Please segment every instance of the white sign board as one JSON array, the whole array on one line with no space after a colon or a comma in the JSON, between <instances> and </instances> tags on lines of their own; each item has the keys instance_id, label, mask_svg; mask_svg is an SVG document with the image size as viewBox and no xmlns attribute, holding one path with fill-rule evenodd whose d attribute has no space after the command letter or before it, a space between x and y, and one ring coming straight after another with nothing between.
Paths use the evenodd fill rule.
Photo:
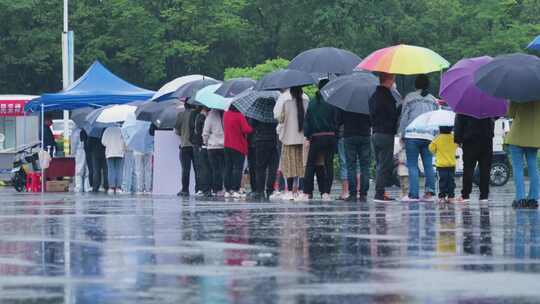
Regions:
<instances>
[{"instance_id":1,"label":"white sign board","mask_svg":"<svg viewBox=\"0 0 540 304\"><path fill-rule=\"evenodd\" d=\"M181 175L182 167L180 162L179 153L180 138L172 131L168 131L156 130L154 138L154 157L153 180L153 194L162 195L176 195L181 189ZM191 169L190 180L190 192L194 194L195 186L195 175L192 167Z\"/></svg>"}]
</instances>

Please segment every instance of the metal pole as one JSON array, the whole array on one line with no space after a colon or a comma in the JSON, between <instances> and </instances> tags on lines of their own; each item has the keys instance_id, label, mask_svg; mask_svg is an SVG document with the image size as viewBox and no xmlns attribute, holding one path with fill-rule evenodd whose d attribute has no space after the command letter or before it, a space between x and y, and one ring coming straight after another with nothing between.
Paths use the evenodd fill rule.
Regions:
<instances>
[{"instance_id":1,"label":"metal pole","mask_svg":"<svg viewBox=\"0 0 540 304\"><path fill-rule=\"evenodd\" d=\"M63 13L63 40L62 38L63 46L62 44L63 50L63 89L67 89L71 84L73 78L71 74L74 72L70 70L70 65L73 58L71 58L69 32L69 25L68 21L69 17L69 0L64 0ZM66 157L69 153L69 124L68 126L69 118L69 111L65 110L63 111L64 131L63 135L64 143L64 151Z\"/></svg>"},{"instance_id":2,"label":"metal pole","mask_svg":"<svg viewBox=\"0 0 540 304\"><path fill-rule=\"evenodd\" d=\"M44 142L44 130L45 126L44 121L44 105L45 104L41 103L41 151L42 149L41 153L44 153L45 149ZM44 193L45 179L45 172L43 167L40 163L41 175L41 192Z\"/></svg>"}]
</instances>

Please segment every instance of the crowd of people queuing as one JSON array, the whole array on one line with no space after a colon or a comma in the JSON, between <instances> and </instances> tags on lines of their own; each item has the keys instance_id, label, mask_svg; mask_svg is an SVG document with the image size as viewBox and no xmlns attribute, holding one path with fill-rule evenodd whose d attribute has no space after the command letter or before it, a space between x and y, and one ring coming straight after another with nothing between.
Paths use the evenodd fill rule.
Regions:
<instances>
[{"instance_id":1,"label":"crowd of people queuing","mask_svg":"<svg viewBox=\"0 0 540 304\"><path fill-rule=\"evenodd\" d=\"M98 192L103 191L110 194L150 194L152 190L152 164L153 160L152 153L153 148L149 147L144 151L133 150L126 146L119 124L98 131L97 136L89 136L85 129L76 128L72 133L70 143L76 161L75 176L75 192ZM155 127L151 126L149 130L150 136L154 135Z\"/></svg>"},{"instance_id":2,"label":"crowd of people queuing","mask_svg":"<svg viewBox=\"0 0 540 304\"><path fill-rule=\"evenodd\" d=\"M246 118L233 104L226 111L185 104L185 110L178 114L174 130L180 138L181 189L178 196L189 197L191 167L195 173L195 195L203 197L219 197L237 199L304 201L314 200L314 182L316 177L321 201L332 201L332 189L334 182L334 159L337 151L343 190L338 200L367 202L369 193L371 169L375 164L374 197L375 202L390 202L398 200L403 202L426 201L457 202L468 202L471 198L474 171L478 167L480 174L480 201L487 201L489 197L495 118L479 119L457 113L454 126L441 126L439 130L416 128L410 131L407 127L422 114L440 109L439 100L429 93L430 81L426 75L417 76L415 82L416 90L402 98L396 89L394 75L381 73L379 77L380 83L369 101L369 114L362 114L341 110L324 101L320 90L329 82L325 78L318 83L319 90L311 101L300 86L282 90L273 110L275 121L268 123ZM75 191L145 194L152 191L152 149L145 151L134 151L126 147L119 125L100 130L99 136L89 136L84 129L73 131L72 146L77 162ZM537 208L540 188L537 159L540 137L538 124L540 120L540 102L532 106L512 103L508 115L514 122L506 140L512 161L516 192L515 207ZM460 147L463 151L463 178L461 194L456 198L456 150ZM401 190L401 198L393 198L388 195L386 189L394 179L396 160ZM244 174L247 163L251 193L245 193ZM530 193L526 195L524 177L526 166L530 180ZM424 190L420 192L420 175L422 167L425 178ZM155 129L153 125L149 131L153 137Z\"/></svg>"},{"instance_id":3,"label":"crowd of people queuing","mask_svg":"<svg viewBox=\"0 0 540 304\"><path fill-rule=\"evenodd\" d=\"M367 202L370 185L370 173L373 162L376 168L374 198L376 202L406 201L434 201L449 202L468 202L471 198L474 171L478 166L480 173L480 201L487 201L489 197L495 118L479 119L458 113L454 126L441 126L438 130L415 128L412 132L406 127L419 116L440 108L439 100L429 93L430 81L426 75L418 75L415 81L416 90L402 98L396 89L394 75L380 73L380 84L369 101L370 114L359 114L339 109L323 101L320 91L329 81L325 78L318 83L319 90L311 101L300 86L282 90L274 108L275 123L262 122L244 117L233 105L225 111L193 106L186 102L186 110L178 115L175 131L181 138L180 157L182 165L182 187L179 196L189 196L190 171L193 165L196 180L195 191L198 196L212 197L307 201L314 198L314 181L316 175L321 201L332 201L331 193L334 180L334 155L338 152L343 193L336 199L341 200ZM540 117L540 106L536 106L533 111L520 109L520 105L511 105L509 116L515 120L508 139L516 184L516 207L537 207L539 182L537 160L540 136L524 130L535 125ZM461 195L456 198L455 181L457 147L463 148L464 171ZM395 158L397 154L398 173L402 188L402 198L391 198L386 190L394 178ZM523 157L526 158L531 183L529 196L525 195L523 172ZM245 162L248 166L251 193L246 194L243 179ZM425 177L424 191L420 193L420 160ZM400 141L396 147L396 135ZM437 190L436 174L439 178Z\"/></svg>"}]
</instances>

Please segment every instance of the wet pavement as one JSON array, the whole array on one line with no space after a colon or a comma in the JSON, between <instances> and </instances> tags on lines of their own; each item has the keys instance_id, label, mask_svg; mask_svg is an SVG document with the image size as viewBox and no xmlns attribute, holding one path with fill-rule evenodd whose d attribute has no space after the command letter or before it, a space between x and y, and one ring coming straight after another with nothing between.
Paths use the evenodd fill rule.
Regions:
<instances>
[{"instance_id":1,"label":"wet pavement","mask_svg":"<svg viewBox=\"0 0 540 304\"><path fill-rule=\"evenodd\" d=\"M139 197L95 195L54 194L38 195L16 194L9 190L0 190L0 303L303 303L540 303L540 297L540 219L538 211L515 211L510 207L512 187L493 189L493 201L482 205L475 201L462 205L442 205L430 203L354 204L340 202L328 203L314 202L309 204L180 200L175 197Z\"/></svg>"}]
</instances>

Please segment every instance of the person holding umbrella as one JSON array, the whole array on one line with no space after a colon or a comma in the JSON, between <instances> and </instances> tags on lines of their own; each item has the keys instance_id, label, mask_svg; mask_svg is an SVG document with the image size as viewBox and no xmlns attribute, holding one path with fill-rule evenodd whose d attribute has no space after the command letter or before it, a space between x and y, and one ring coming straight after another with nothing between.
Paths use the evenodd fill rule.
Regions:
<instances>
[{"instance_id":1,"label":"person holding umbrella","mask_svg":"<svg viewBox=\"0 0 540 304\"><path fill-rule=\"evenodd\" d=\"M223 189L224 167L225 160L224 151L224 140L223 117L223 110L212 109L209 113L205 121L203 131L203 141L207 148L211 172L211 186L213 194L219 197L224 196Z\"/></svg>"},{"instance_id":2,"label":"person holding umbrella","mask_svg":"<svg viewBox=\"0 0 540 304\"><path fill-rule=\"evenodd\" d=\"M433 156L429 150L429 146L436 134L429 128L417 128L407 132L407 127L417 118L421 115L438 109L437 99L428 92L430 84L429 78L424 74L420 74L415 81L415 86L417 90L407 95L404 101L398 132L402 141L404 141L409 175L409 195L401 199L406 202L417 201L420 199L419 192L419 164L418 160L420 155L424 168L425 178L425 193L421 200L425 201L433 201L435 192L435 173L433 167Z\"/></svg>"},{"instance_id":3,"label":"person holding umbrella","mask_svg":"<svg viewBox=\"0 0 540 304\"><path fill-rule=\"evenodd\" d=\"M180 145L180 159L182 167L182 186L181 191L176 195L186 197L190 195L189 189L191 168L194 162L193 150L193 146L190 140L191 131L194 119L198 113L193 110L193 106L185 102L185 111L178 113L174 130L181 140Z\"/></svg>"},{"instance_id":4,"label":"person holding umbrella","mask_svg":"<svg viewBox=\"0 0 540 304\"><path fill-rule=\"evenodd\" d=\"M308 106L309 98L303 92L302 87L293 87L289 90L285 90L280 96L274 108L274 118L278 119L279 125L277 131L282 144L281 159L281 170L287 182L287 191L280 198L287 201L293 200L295 196L293 192L295 178L300 183L299 179L304 177L305 172L303 162L304 124L306 110Z\"/></svg>"},{"instance_id":5,"label":"person holding umbrella","mask_svg":"<svg viewBox=\"0 0 540 304\"><path fill-rule=\"evenodd\" d=\"M394 137L397 132L399 115L398 104L392 93L392 89L395 82L395 74L380 73L379 77L380 83L375 92L369 101L370 113L370 118L373 130L372 141L374 149L376 161L377 161L375 202L389 202L396 201L385 194L385 187L392 178L392 174L394 165L393 155L394 147Z\"/></svg>"},{"instance_id":6,"label":"person holding umbrella","mask_svg":"<svg viewBox=\"0 0 540 304\"><path fill-rule=\"evenodd\" d=\"M244 196L239 192L240 190L244 163L248 148L247 137L253 130L242 113L233 105L231 105L228 111L225 112L223 119L224 136L225 170L225 177L226 175L225 185L226 191L225 196L226 198L231 197L238 200Z\"/></svg>"},{"instance_id":7,"label":"person holding umbrella","mask_svg":"<svg viewBox=\"0 0 540 304\"><path fill-rule=\"evenodd\" d=\"M337 126L343 129L344 155L346 171L344 175L346 180L348 177L349 188L346 193L348 201L355 202L359 196L361 202L367 201L367 193L369 189L369 174L371 159L371 122L369 114L369 100L375 91L380 81L372 73L364 72L357 72L350 75L338 77L325 86L322 92L323 97L326 102L336 107L336 122ZM360 185L359 190L357 179L358 168L360 168Z\"/></svg>"},{"instance_id":8,"label":"person holding umbrella","mask_svg":"<svg viewBox=\"0 0 540 304\"><path fill-rule=\"evenodd\" d=\"M255 142L256 156L255 168L256 174L256 183L255 192L250 195L249 199L260 200L265 198L265 184L266 186L266 198L270 198L274 191L274 184L276 180L277 171L279 163L278 140L276 131L277 121L269 122L260 121L256 119L250 119L250 124L254 130L253 135L253 141ZM262 102L273 103L274 99L268 98Z\"/></svg>"},{"instance_id":9,"label":"person holding umbrella","mask_svg":"<svg viewBox=\"0 0 540 304\"><path fill-rule=\"evenodd\" d=\"M331 201L330 193L333 182L333 160L337 145L337 140L336 136L337 128L335 122L335 108L331 105L323 101L321 91L330 80L324 79L319 82L319 90L314 101L310 101L304 122L304 136L310 141L304 180L304 189L303 193L297 197L296 201L306 201L313 198L314 178L318 157L322 154L324 161L324 174L323 191L321 191L323 201Z\"/></svg>"},{"instance_id":10,"label":"person holding umbrella","mask_svg":"<svg viewBox=\"0 0 540 304\"><path fill-rule=\"evenodd\" d=\"M540 147L540 102L517 103L511 102L508 116L513 119L511 129L507 137L506 142L508 145L512 162L513 174L516 190L516 197L512 207L519 208L538 208L540 181L538 163L538 150ZM525 195L524 170L525 165L523 162L524 157L527 164L530 183L529 196Z\"/></svg>"},{"instance_id":11,"label":"person holding umbrella","mask_svg":"<svg viewBox=\"0 0 540 304\"><path fill-rule=\"evenodd\" d=\"M208 155L207 147L204 143L203 137L203 133L205 122L209 109L203 106L200 110L195 118L194 125L191 131L190 140L193 145L193 150L195 169L197 181L196 183L199 191L198 195L206 197L211 197L210 167Z\"/></svg>"}]
</instances>

